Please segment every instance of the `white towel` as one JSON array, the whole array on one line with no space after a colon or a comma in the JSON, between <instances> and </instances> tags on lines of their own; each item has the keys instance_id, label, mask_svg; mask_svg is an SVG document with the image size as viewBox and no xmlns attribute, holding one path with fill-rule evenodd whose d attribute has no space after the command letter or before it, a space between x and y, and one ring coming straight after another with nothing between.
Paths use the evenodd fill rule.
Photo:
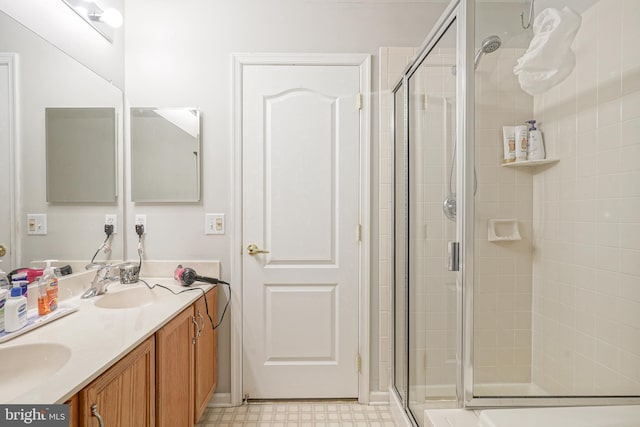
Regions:
<instances>
[{"instance_id":1,"label":"white towel","mask_svg":"<svg viewBox=\"0 0 640 427\"><path fill-rule=\"evenodd\" d=\"M514 71L518 78L521 88L531 95L543 93L560 83L572 72L575 66L575 55L571 49L571 45L581 24L581 17L567 6L561 10L550 8L544 9L535 19L533 26L534 35L528 49L523 56L519 59Z\"/></svg>"}]
</instances>

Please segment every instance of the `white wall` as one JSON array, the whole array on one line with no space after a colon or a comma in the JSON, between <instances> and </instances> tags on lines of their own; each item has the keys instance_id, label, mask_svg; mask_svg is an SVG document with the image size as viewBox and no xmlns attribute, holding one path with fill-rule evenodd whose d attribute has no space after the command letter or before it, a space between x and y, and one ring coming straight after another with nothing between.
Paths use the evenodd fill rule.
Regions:
<instances>
[{"instance_id":1,"label":"white wall","mask_svg":"<svg viewBox=\"0 0 640 427\"><path fill-rule=\"evenodd\" d=\"M120 88L124 88L124 27L114 30L114 43L109 42L60 0L39 1L35 0L0 0L0 9L71 56L87 66L104 78ZM99 0L98 3L105 8L113 7L122 12L124 0Z\"/></svg>"},{"instance_id":2,"label":"white wall","mask_svg":"<svg viewBox=\"0 0 640 427\"><path fill-rule=\"evenodd\" d=\"M369 53L375 56L380 46L397 45L418 46L444 9L444 4L418 3L362 3L271 0L247 0L216 2L201 0L182 2L135 0L126 3L126 96L130 106L197 107L203 112L203 198L201 203L159 206L126 204L127 218L130 225L136 213L147 214L146 258L151 259L220 259L222 263L222 277L229 279L230 251L240 249L231 247L229 232L223 236L204 236L204 212L227 213L227 231L235 229L230 216L232 203L231 184L232 138L231 131L231 55L235 52L331 52ZM378 267L373 261L371 274L372 352L371 388L378 389ZM377 132L372 132L372 243L371 260L378 259L377 223L378 183ZM229 319L220 332L220 377L218 392L230 392ZM131 235L126 247L129 258L135 255L137 241ZM378 103L376 94L373 98L372 129L377 129L377 113ZM378 69L374 66L372 81L377 81Z\"/></svg>"}]
</instances>

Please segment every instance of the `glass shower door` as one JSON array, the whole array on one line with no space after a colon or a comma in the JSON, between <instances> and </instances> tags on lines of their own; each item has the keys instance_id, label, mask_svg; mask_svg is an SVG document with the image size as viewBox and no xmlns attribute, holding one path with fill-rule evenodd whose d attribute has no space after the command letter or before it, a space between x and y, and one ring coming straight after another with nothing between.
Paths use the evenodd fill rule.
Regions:
<instances>
[{"instance_id":1,"label":"glass shower door","mask_svg":"<svg viewBox=\"0 0 640 427\"><path fill-rule=\"evenodd\" d=\"M456 183L455 145L456 109L456 39L457 25L454 20L418 65L408 75L408 117L407 178L408 182L407 201L408 227L407 235L408 255L407 273L408 279L408 367L408 407L415 420L421 425L424 411L431 400L456 400L457 362L456 353L457 311L456 273L448 270L448 242L457 241L455 215Z\"/></svg>"}]
</instances>

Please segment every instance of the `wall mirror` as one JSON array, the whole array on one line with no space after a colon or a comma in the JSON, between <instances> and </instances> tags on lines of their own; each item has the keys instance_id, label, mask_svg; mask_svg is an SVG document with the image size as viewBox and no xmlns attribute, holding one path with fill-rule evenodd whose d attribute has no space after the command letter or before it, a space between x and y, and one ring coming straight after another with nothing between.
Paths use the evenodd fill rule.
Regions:
<instances>
[{"instance_id":1,"label":"wall mirror","mask_svg":"<svg viewBox=\"0 0 640 427\"><path fill-rule=\"evenodd\" d=\"M200 198L201 162L200 114L197 109L189 108L131 108L130 130L131 134L131 159L132 201L137 202L198 202Z\"/></svg>"},{"instance_id":2,"label":"wall mirror","mask_svg":"<svg viewBox=\"0 0 640 427\"><path fill-rule=\"evenodd\" d=\"M75 272L83 269L105 237L104 231L105 215L115 215L123 222L123 199L114 195L123 193L122 164L122 134L123 94L121 90L5 13L0 11L0 56L13 58L12 74L0 73L3 87L12 87L15 100L6 103L6 97L0 97L5 108L0 110L0 129L7 124L13 132L0 134L0 153L10 153L0 156L0 171L14 171L0 183L0 200L13 202L11 209L0 209L0 243L9 249L3 258L2 269L8 271L14 268L28 266L35 261L54 259L71 264ZM83 149L60 147L48 151L56 156L47 156L46 137L46 120L47 108L62 107L87 111L95 108L107 110L109 118L99 119L108 128L110 148L98 149L95 145L78 141ZM100 200L86 198L70 203L57 203L71 199L54 197L47 201L47 171L72 172L74 177L66 182L67 190L74 192L83 188L90 191L109 187L109 196ZM111 254L99 254L99 261L124 259L123 229L111 238ZM27 214L46 214L47 234L27 234ZM110 173L96 171L102 163ZM12 236L11 229L21 225Z\"/></svg>"},{"instance_id":3,"label":"wall mirror","mask_svg":"<svg viewBox=\"0 0 640 427\"><path fill-rule=\"evenodd\" d=\"M46 108L45 120L46 126L47 202L115 202L117 197L116 186L116 115L115 108L99 108Z\"/></svg>"}]
</instances>

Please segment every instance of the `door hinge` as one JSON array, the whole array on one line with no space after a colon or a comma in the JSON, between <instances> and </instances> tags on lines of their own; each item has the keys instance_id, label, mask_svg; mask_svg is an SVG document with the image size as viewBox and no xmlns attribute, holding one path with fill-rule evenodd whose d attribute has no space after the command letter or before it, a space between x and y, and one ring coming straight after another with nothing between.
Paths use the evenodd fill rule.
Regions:
<instances>
[{"instance_id":1,"label":"door hinge","mask_svg":"<svg viewBox=\"0 0 640 427\"><path fill-rule=\"evenodd\" d=\"M356 370L359 374L361 371L361 357L359 353L356 357Z\"/></svg>"},{"instance_id":2,"label":"door hinge","mask_svg":"<svg viewBox=\"0 0 640 427\"><path fill-rule=\"evenodd\" d=\"M362 110L363 106L363 97L361 93L358 93L356 96L356 106L358 110Z\"/></svg>"},{"instance_id":3,"label":"door hinge","mask_svg":"<svg viewBox=\"0 0 640 427\"><path fill-rule=\"evenodd\" d=\"M363 241L362 240L362 227L359 223L356 228L356 240L359 242Z\"/></svg>"}]
</instances>

